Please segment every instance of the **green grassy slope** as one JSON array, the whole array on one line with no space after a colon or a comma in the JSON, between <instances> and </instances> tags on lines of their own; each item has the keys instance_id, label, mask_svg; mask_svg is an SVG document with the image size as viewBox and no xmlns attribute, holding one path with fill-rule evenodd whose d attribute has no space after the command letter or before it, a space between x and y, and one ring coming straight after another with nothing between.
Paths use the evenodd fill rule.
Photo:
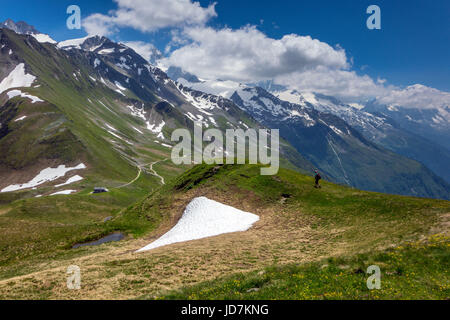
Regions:
<instances>
[{"instance_id":1,"label":"green grassy slope","mask_svg":"<svg viewBox=\"0 0 450 320\"><path fill-rule=\"evenodd\" d=\"M389 299L450 299L450 257L449 253L450 237L435 236L423 241L412 242L394 249L349 257L331 258L318 262L308 264L273 267L249 273L238 274L178 290L159 296L158 299L182 299L203 300L208 299L243 300L270 300L275 299L296 300ZM380 289L368 290L367 281L371 274L367 274L367 268L372 265L380 266L381 276Z\"/></svg>"},{"instance_id":2,"label":"green grassy slope","mask_svg":"<svg viewBox=\"0 0 450 320\"><path fill-rule=\"evenodd\" d=\"M374 247L397 237L401 239L406 238L409 231L412 235L416 232L426 233L438 213L448 212L450 208L450 201L390 195L364 191L323 181L321 190L313 188L313 178L287 169L281 169L276 176L260 176L260 166L254 165L199 165L183 174L152 194L145 200L136 204L124 212L122 216L134 215L148 217L154 213L148 209L157 207L154 203L159 201L169 203L179 194L185 193L191 190L199 189L203 192L226 194L232 198L244 197L247 192L257 197L260 204L270 206L283 202L283 209L294 214L304 214L312 217L316 220L314 228L325 228L343 226L347 229L344 233L350 240L364 238ZM368 235L368 230L376 230L377 225L384 227L379 234ZM243 195L234 194L236 189L242 191Z\"/></svg>"},{"instance_id":3,"label":"green grassy slope","mask_svg":"<svg viewBox=\"0 0 450 320\"><path fill-rule=\"evenodd\" d=\"M2 256L0 263L0 297L9 298L168 298L375 298L443 298L447 292L441 293L435 277L441 276L443 291L449 278L443 271L448 264L449 251L448 240L416 244L407 251L385 251L386 249L425 239L434 234L448 231L448 222L443 221L450 211L450 203L446 201L397 196L356 190L324 181L320 190L313 187L313 178L282 168L276 176L263 176L259 174L260 166L248 165L198 165L147 195L135 194L136 203L121 211L129 202L129 191L119 191L94 197L88 194L71 197L71 203L63 202L63 197L51 197L39 202L32 199L15 201L12 211L0 214L0 229L4 236L0 241ZM173 226L189 201L196 196L204 196L261 216L261 220L249 231L178 244L140 254L133 252ZM372 262L379 263L389 282L385 284L390 291L369 293L364 288L364 278L359 269L363 270ZM72 264L82 265L85 289L76 293L64 289L63 269ZM75 242L91 240L114 231L122 231L128 235L128 239L117 243L77 249L69 249ZM113 215L113 220L103 222L104 217ZM394 272L410 275L403 278ZM303 281L294 286L297 278ZM253 288L261 288L256 291L246 292Z\"/></svg>"},{"instance_id":4,"label":"green grassy slope","mask_svg":"<svg viewBox=\"0 0 450 320\"><path fill-rule=\"evenodd\" d=\"M49 44L40 44L33 39L1 29L2 36L8 39L9 46L13 48L15 59L25 63L27 71L37 77L33 87L22 90L28 93L37 96L46 102L33 104L27 99L17 97L6 102L0 112L0 120L3 124L0 134L0 174L10 180L3 180L4 186L15 183L28 181L44 168L61 164L76 165L81 162L87 165L87 169L75 173L85 177L83 181L56 189L50 186L41 186L36 190L27 190L18 192L14 195L8 194L0 194L0 203L6 203L10 200L48 194L67 188L90 191L96 186L115 188L132 181L137 175L141 166L143 171L138 183L132 185L132 193L145 194L162 183L148 168L148 164L170 158L170 149L156 143L154 134L146 130L142 119L132 116L126 106L128 100L89 76L96 73L85 58L60 50ZM184 168L174 168L161 174L167 179L179 173ZM109 126L114 127L119 138L108 132ZM13 120L23 116L27 116L24 120L17 122ZM61 183L67 180L67 176L54 183ZM128 204L137 199L132 195ZM133 128L139 128L142 134Z\"/></svg>"},{"instance_id":5,"label":"green grassy slope","mask_svg":"<svg viewBox=\"0 0 450 320\"><path fill-rule=\"evenodd\" d=\"M25 62L27 71L37 77L33 87L24 89L28 93L43 99L45 103L31 104L27 99L17 98L8 101L0 116L7 129L0 137L0 148L4 151L0 159L0 172L5 172L12 169L25 171L31 180L38 172L37 166L42 169L51 165L74 163L83 161L88 167L83 186L90 188L97 186L104 186L110 188L126 183L135 177L139 166L170 157L170 149L156 142L156 135L147 130L145 122L141 118L130 115L127 105L142 105L151 118L166 122L163 132L165 137L169 137L175 128L192 128L192 121L187 118L181 108L174 108L170 103L140 100L137 94L127 89L125 97L104 85L98 72L91 63L93 53L74 50L68 51L56 49L53 45L39 43L31 37L19 35L9 30L1 29L2 37L6 37L10 46L19 62ZM289 145L282 140L282 164L290 168L310 170L312 166ZM222 116L224 124L219 128L223 130L228 126L227 121L234 117L259 128L258 124L239 109L234 105L227 107L229 119ZM124 77L123 71L111 65L110 71L111 77ZM12 119L27 115L25 120L15 123ZM167 178L174 175L167 169L165 173ZM115 135L110 133L110 127L116 128ZM178 172L178 168L172 166L174 174ZM38 195L34 192L22 195ZM146 83L140 84L146 89ZM148 180L150 185L155 182Z\"/></svg>"},{"instance_id":6,"label":"green grassy slope","mask_svg":"<svg viewBox=\"0 0 450 320\"><path fill-rule=\"evenodd\" d=\"M174 181L170 187L173 193L201 188L201 193L231 192L236 187L244 194L255 194L262 205L270 206L281 201L284 207L276 214L282 223L291 223L296 215L308 216L311 223L310 227L325 235L329 244L340 248L341 255L318 262L307 264L279 265L276 259L271 267L252 272L223 277L194 286L190 286L158 296L158 299L445 299L450 297L450 275L448 271L450 252L450 239L444 236L426 236L438 230L448 232L447 224L439 230L441 215L449 216L450 202L365 192L325 182L320 190L312 188L312 179L284 169L275 177L259 176L256 167L244 166L236 167L228 166L218 167L198 166ZM158 211L158 204L163 207L171 201L156 194L129 209L125 214L137 218L161 216L164 212ZM366 268L373 264L381 266L383 278L382 290L368 290L366 284ZM382 249L403 243L396 249ZM293 238L291 245L295 248L297 244ZM286 247L286 255L293 249ZM156 298L152 295L141 298ZM286 232L291 229L286 225Z\"/></svg>"}]
</instances>

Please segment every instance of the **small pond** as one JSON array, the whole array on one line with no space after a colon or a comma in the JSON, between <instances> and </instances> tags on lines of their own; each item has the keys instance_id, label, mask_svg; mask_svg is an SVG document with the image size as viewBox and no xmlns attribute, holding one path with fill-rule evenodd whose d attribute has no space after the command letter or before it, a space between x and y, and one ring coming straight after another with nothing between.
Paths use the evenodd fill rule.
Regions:
<instances>
[{"instance_id":1,"label":"small pond","mask_svg":"<svg viewBox=\"0 0 450 320\"><path fill-rule=\"evenodd\" d=\"M111 234L94 241L83 243L76 244L71 247L74 249L85 246L94 246L99 245L110 242L114 242L119 241L125 238L125 236L124 234L120 232L116 232L116 233Z\"/></svg>"}]
</instances>

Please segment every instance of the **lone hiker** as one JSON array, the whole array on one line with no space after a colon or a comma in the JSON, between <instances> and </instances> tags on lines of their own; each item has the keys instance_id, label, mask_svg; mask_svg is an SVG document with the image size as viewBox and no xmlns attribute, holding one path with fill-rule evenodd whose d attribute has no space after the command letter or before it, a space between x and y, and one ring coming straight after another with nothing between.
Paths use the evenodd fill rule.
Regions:
<instances>
[{"instance_id":1,"label":"lone hiker","mask_svg":"<svg viewBox=\"0 0 450 320\"><path fill-rule=\"evenodd\" d=\"M315 188L321 188L320 184L319 183L319 179L320 181L321 177L318 171L319 170L315 170Z\"/></svg>"}]
</instances>

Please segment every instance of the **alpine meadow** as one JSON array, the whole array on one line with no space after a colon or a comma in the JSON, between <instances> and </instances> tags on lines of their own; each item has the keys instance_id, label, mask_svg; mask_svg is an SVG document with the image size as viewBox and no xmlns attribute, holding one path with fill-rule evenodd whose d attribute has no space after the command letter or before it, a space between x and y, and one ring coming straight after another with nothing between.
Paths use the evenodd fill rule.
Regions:
<instances>
[{"instance_id":1,"label":"alpine meadow","mask_svg":"<svg viewBox=\"0 0 450 320\"><path fill-rule=\"evenodd\" d=\"M392 15L403 15L401 8L386 1L371 2L329 1L314 4L309 1L258 2L171 0L106 0L74 3L24 0L30 11L25 14L16 3L1 4L0 42L0 300L153 300L181 319L192 315L206 318L275 316L273 300L449 300L450 296L450 82L448 70L449 38L448 2L412 1L409 17L425 17L416 31L406 34ZM430 50L417 49L413 32L424 41ZM231 303L210 305L204 300L227 301ZM169 300L190 301L171 307Z\"/></svg>"}]
</instances>

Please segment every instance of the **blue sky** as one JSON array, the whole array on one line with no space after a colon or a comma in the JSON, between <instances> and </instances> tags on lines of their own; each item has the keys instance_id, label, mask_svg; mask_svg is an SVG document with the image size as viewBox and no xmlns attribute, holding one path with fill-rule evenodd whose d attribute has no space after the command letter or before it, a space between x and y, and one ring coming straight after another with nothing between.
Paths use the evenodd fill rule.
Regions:
<instances>
[{"instance_id":1,"label":"blue sky","mask_svg":"<svg viewBox=\"0 0 450 320\"><path fill-rule=\"evenodd\" d=\"M254 26L269 39L279 39L288 34L311 37L336 48L342 47L345 51L347 61L351 64L350 70L359 76L368 75L375 83L378 78L387 79L386 84L402 87L418 83L445 91L450 91L450 0L412 0L408 1L360 0L295 1L217 0L215 7L216 16L207 19L201 24L203 28L211 27L217 31L227 27L234 31L249 25ZM34 0L24 0L2 4L0 19L11 18L16 21L23 20L33 25L42 32L50 34L57 41L85 36L84 30L67 30L65 23L67 18L66 9L69 4L76 4L80 6L83 19L97 12L108 16L108 11L117 9L117 4L111 0L92 1L40 0L38 6ZM150 42L163 52L173 35L171 31L184 29L180 25L161 28L155 31L143 32L122 24L115 33L107 35L115 40ZM368 30L366 26L366 8L373 3L381 8L381 30ZM201 7L206 8L211 5L211 1L199 0Z\"/></svg>"}]
</instances>

